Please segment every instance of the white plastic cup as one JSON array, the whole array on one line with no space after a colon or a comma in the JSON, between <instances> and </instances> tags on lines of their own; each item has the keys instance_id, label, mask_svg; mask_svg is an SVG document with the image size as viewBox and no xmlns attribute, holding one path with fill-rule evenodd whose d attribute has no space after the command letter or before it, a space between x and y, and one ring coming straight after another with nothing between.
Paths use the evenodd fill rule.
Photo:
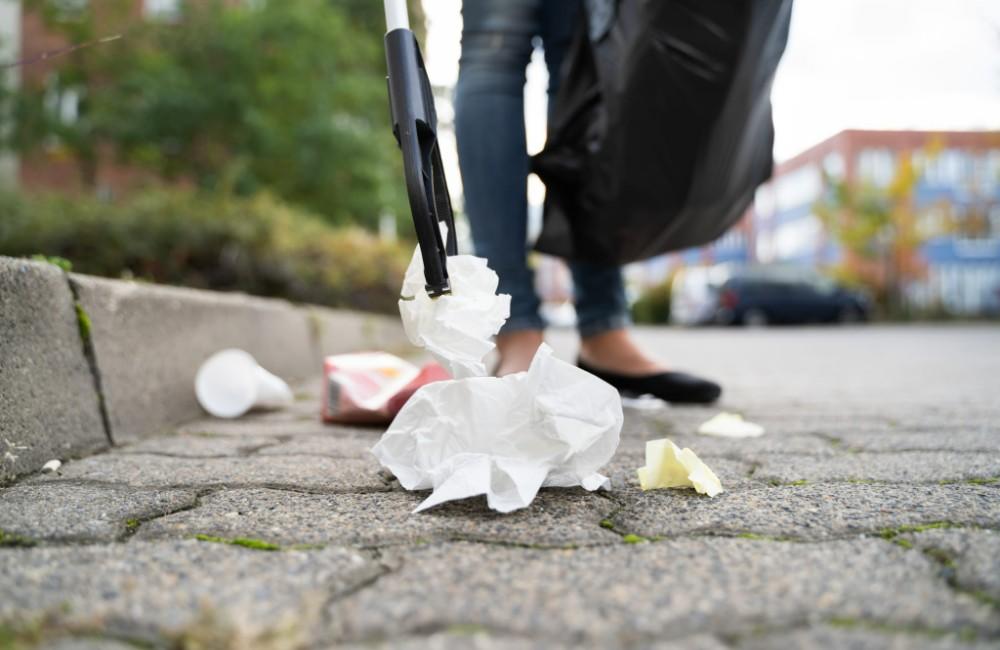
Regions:
<instances>
[{"instance_id":1,"label":"white plastic cup","mask_svg":"<svg viewBox=\"0 0 1000 650\"><path fill-rule=\"evenodd\" d=\"M221 418L236 418L255 408L262 409L276 409L290 405L293 401L293 395L288 385L280 378L261 367L252 355L242 349L224 349L214 354L205 361L198 370L195 381L195 392L200 405L213 416Z\"/></svg>"}]
</instances>

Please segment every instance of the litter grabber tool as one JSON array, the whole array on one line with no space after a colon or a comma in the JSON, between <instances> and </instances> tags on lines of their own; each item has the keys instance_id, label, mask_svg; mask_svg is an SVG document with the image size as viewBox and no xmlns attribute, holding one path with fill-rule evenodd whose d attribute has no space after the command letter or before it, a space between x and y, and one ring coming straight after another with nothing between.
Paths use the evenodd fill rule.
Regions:
<instances>
[{"instance_id":1,"label":"litter grabber tool","mask_svg":"<svg viewBox=\"0 0 1000 650\"><path fill-rule=\"evenodd\" d=\"M447 268L447 256L458 254L452 208L437 139L437 120L432 91L416 37L410 29L406 0L384 0L387 29L385 39L388 91L393 131L402 152L407 192L416 234L420 247L428 295L434 298L451 292ZM447 224L447 236L442 238L440 222Z\"/></svg>"}]
</instances>

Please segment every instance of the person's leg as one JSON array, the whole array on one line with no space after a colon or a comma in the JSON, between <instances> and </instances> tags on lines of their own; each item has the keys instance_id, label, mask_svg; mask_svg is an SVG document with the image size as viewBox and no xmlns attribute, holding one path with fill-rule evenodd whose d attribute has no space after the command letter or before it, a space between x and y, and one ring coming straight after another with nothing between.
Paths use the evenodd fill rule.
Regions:
<instances>
[{"instance_id":1,"label":"person's leg","mask_svg":"<svg viewBox=\"0 0 1000 650\"><path fill-rule=\"evenodd\" d=\"M619 371L643 374L661 371L662 367L641 353L629 337L626 329L630 322L621 268L616 265L600 265L583 262L571 262L569 266L572 272L579 333L581 337L581 358L597 366ZM560 73L565 53L581 21L579 0L547 0L543 5L541 16L542 37L549 77L550 116L560 82Z\"/></svg>"},{"instance_id":2,"label":"person's leg","mask_svg":"<svg viewBox=\"0 0 1000 650\"><path fill-rule=\"evenodd\" d=\"M538 312L539 300L535 292L533 274L526 261L527 181L529 162L525 139L523 87L525 83L525 71L533 49L532 40L539 30L538 15L540 0L464 0L462 9L464 22L459 76L455 97L457 143L465 197L465 205L477 254L485 258L499 277L499 292L511 294L511 315L497 339L501 360L500 374L525 368L541 341L544 322Z\"/></svg>"}]
</instances>

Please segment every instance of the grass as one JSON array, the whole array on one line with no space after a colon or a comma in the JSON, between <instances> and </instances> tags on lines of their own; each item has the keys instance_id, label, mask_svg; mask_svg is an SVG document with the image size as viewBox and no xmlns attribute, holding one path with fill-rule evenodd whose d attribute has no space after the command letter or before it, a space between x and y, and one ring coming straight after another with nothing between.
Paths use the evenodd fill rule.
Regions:
<instances>
[{"instance_id":1,"label":"grass","mask_svg":"<svg viewBox=\"0 0 1000 650\"><path fill-rule=\"evenodd\" d=\"M198 534L193 537L200 541L238 546L254 550L265 551L280 551L282 546L261 540L250 538L224 538L202 534Z\"/></svg>"}]
</instances>

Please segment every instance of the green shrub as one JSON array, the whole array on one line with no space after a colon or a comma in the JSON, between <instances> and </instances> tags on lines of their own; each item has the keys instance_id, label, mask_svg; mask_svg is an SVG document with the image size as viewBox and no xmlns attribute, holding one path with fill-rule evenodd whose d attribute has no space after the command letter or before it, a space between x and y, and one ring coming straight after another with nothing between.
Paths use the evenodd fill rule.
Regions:
<instances>
[{"instance_id":1,"label":"green shrub","mask_svg":"<svg viewBox=\"0 0 1000 650\"><path fill-rule=\"evenodd\" d=\"M176 190L143 193L116 204L77 197L0 195L0 254L11 256L56 256L69 261L76 272L217 290L236 291L326 305L393 313L408 255L401 245L384 242L358 227L333 228L316 217L292 208L263 193L251 198L208 196Z\"/></svg>"},{"instance_id":2,"label":"green shrub","mask_svg":"<svg viewBox=\"0 0 1000 650\"><path fill-rule=\"evenodd\" d=\"M632 307L632 317L635 322L641 324L659 324L668 323L670 316L671 288L672 276L660 283L646 288Z\"/></svg>"}]
</instances>

